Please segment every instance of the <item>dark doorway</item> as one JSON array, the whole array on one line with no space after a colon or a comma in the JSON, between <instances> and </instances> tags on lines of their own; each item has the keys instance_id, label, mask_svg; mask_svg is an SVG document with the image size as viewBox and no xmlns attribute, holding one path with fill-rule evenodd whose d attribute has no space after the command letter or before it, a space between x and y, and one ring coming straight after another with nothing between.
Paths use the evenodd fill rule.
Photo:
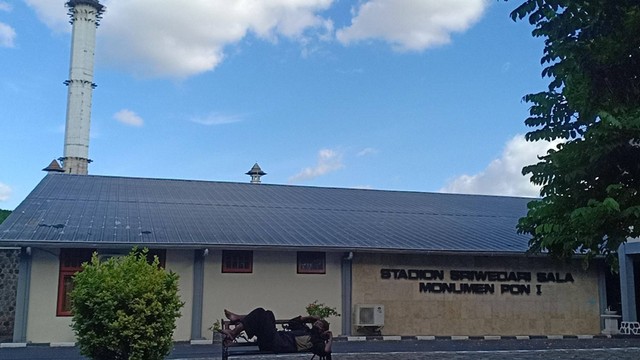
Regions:
<instances>
[{"instance_id":1,"label":"dark doorway","mask_svg":"<svg viewBox=\"0 0 640 360\"><path fill-rule=\"evenodd\" d=\"M605 268L606 294L606 303L608 308L615 311L619 314L623 313L622 312L621 295L620 282L620 278L619 274L612 271L608 265L604 264Z\"/></svg>"}]
</instances>

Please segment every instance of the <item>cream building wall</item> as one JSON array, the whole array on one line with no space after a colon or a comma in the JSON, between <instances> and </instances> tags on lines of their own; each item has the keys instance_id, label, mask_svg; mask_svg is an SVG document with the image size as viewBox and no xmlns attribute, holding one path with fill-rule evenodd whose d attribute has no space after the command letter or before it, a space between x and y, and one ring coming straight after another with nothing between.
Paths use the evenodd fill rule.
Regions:
<instances>
[{"instance_id":1,"label":"cream building wall","mask_svg":"<svg viewBox=\"0 0 640 360\"><path fill-rule=\"evenodd\" d=\"M56 312L59 277L59 268L60 262L58 249L49 249L45 250L34 248L32 254L32 263L31 278L27 325L27 341L33 343L70 342L75 342L75 336L71 326L71 316L56 316ZM182 309L182 316L177 319L174 334L174 341L190 340L193 285L193 251L185 251L167 250L165 268L179 274L179 295L185 305Z\"/></svg>"},{"instance_id":2,"label":"cream building wall","mask_svg":"<svg viewBox=\"0 0 640 360\"><path fill-rule=\"evenodd\" d=\"M75 342L75 337L71 325L71 317L60 317L56 316L57 299L58 295L59 268L60 262L58 249L42 249L32 248L32 263L30 285L30 290L27 323L27 341L34 343L67 342Z\"/></svg>"},{"instance_id":3,"label":"cream building wall","mask_svg":"<svg viewBox=\"0 0 640 360\"><path fill-rule=\"evenodd\" d=\"M381 334L388 335L481 336L486 335L561 335L600 334L600 302L598 288L598 274L594 269L584 271L578 262L570 265L556 263L547 258L535 257L507 257L407 255L373 254L358 254L353 261L353 304L383 304L385 308L385 324ZM512 272L531 275L531 281L474 281L464 280L452 281L452 271L494 271L508 274ZM395 279L393 270L389 279L382 279L381 269L428 270L442 271L443 279L406 279L398 272L399 279ZM426 291L428 283L455 283L459 290L462 283L494 285L494 293L454 293L442 292L442 285L431 285L431 291ZM548 281L549 273L560 282ZM568 279L568 273L575 281L561 282ZM528 284L530 289L529 295L524 290ZM423 277L428 278L434 273L428 272ZM543 278L538 280L538 273L544 273ZM509 290L502 294L502 285ZM424 284L421 292L420 283Z\"/></svg>"},{"instance_id":4,"label":"cream building wall","mask_svg":"<svg viewBox=\"0 0 640 360\"><path fill-rule=\"evenodd\" d=\"M165 268L175 273L179 276L178 287L178 293L181 300L185 303L181 311L181 316L176 321L176 329L174 330L173 341L187 341L191 339L192 306L193 306L193 268L194 250L188 250L183 251L177 250L167 250L166 257Z\"/></svg>"},{"instance_id":5,"label":"cream building wall","mask_svg":"<svg viewBox=\"0 0 640 360\"><path fill-rule=\"evenodd\" d=\"M341 303L341 254L326 253L326 274L297 274L297 251L253 251L253 272L248 274L236 273L222 273L221 251L212 251L205 259L205 274L202 335L211 340L212 333L208 328L217 320L222 319L224 308L239 313L246 313L257 307L272 310L277 318L286 319L305 314L305 306L316 300L329 306L336 307L338 312L342 314ZM331 329L335 335L342 334L341 318L334 317L327 320L331 323Z\"/></svg>"}]
</instances>

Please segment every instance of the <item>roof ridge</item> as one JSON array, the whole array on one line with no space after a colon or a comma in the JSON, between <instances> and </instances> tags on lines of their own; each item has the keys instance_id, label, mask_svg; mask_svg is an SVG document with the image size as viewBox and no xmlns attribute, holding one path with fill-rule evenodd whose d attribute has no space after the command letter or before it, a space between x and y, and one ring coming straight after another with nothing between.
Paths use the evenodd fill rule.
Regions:
<instances>
[{"instance_id":1,"label":"roof ridge","mask_svg":"<svg viewBox=\"0 0 640 360\"><path fill-rule=\"evenodd\" d=\"M450 197L466 197L489 198L512 199L528 199L532 201L538 199L536 197L484 194L453 193L433 191L411 190L387 189L376 189L357 187L322 186L308 185L281 184L271 183L261 183L260 185L265 188L272 187L294 188L301 189L317 189L336 190L369 192L403 194L419 194ZM234 185L250 187L255 187L251 183L236 181L226 181L198 179L185 179L152 177L141 177L114 175L102 175L90 174L86 175L70 174L65 173L63 174L51 174L57 176L73 176L85 178L126 179L131 180L150 181L185 182L202 183L219 184Z\"/></svg>"}]
</instances>

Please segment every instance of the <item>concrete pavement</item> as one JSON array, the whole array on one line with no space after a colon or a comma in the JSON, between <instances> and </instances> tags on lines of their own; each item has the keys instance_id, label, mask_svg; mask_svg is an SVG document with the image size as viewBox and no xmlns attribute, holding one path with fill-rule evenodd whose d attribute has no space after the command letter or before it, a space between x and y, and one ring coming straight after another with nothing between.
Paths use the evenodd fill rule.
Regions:
<instances>
[{"instance_id":1,"label":"concrete pavement","mask_svg":"<svg viewBox=\"0 0 640 360\"><path fill-rule=\"evenodd\" d=\"M577 339L535 339L521 340L511 339L489 340L405 340L390 341L388 340L350 341L341 340L334 343L334 360L379 360L383 359L402 360L459 360L484 359L491 360L504 359L527 360L547 360L551 359L566 360L640 360L640 337L616 337L611 338ZM50 360L86 360L75 347L54 348L47 346L30 345L22 348L0 348L0 359L9 360L45 359ZM220 359L220 344L203 345L176 344L168 359L179 360L207 360ZM283 354L263 356L243 357L240 359L273 359L310 360L310 354Z\"/></svg>"}]
</instances>

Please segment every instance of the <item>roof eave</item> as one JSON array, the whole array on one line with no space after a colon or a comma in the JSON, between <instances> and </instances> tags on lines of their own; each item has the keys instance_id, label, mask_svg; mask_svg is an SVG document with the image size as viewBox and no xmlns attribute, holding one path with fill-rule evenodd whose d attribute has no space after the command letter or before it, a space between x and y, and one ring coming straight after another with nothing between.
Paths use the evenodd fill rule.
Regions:
<instances>
[{"instance_id":1,"label":"roof eave","mask_svg":"<svg viewBox=\"0 0 640 360\"><path fill-rule=\"evenodd\" d=\"M497 256L505 257L522 256L530 257L535 256L548 256L544 254L532 254L525 251L463 250L433 249L409 249L385 248L314 246L268 245L213 244L203 243L192 243L188 244L178 243L147 243L89 242L54 241L12 240L10 241L0 241L0 246L16 248L24 247L47 248L85 248L108 249L129 249L135 247L148 247L156 249L167 249L190 250L204 249L217 250L249 250L272 251L308 251L370 253L403 254L438 255Z\"/></svg>"}]
</instances>

